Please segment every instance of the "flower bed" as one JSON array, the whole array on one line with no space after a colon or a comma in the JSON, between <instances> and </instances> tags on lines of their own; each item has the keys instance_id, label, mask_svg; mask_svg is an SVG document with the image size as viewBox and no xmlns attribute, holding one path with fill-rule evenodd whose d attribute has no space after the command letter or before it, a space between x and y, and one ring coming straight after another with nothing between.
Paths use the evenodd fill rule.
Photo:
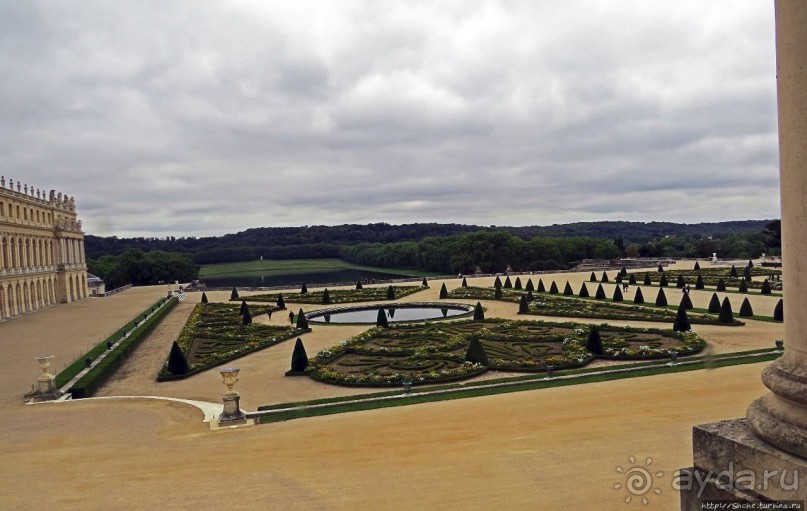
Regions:
<instances>
[{"instance_id":1,"label":"flower bed","mask_svg":"<svg viewBox=\"0 0 807 511\"><path fill-rule=\"evenodd\" d=\"M263 302L276 303L281 294L286 302L321 305L326 304L338 304L388 300L401 298L421 291L428 288L417 286L393 286L394 292L394 298L388 298L388 287L377 287L358 289L340 289L328 291L329 299L327 303L323 302L324 291L310 291L303 293L298 292L285 294L281 293L250 295L231 300L232 301Z\"/></svg>"},{"instance_id":2,"label":"flower bed","mask_svg":"<svg viewBox=\"0 0 807 511\"><path fill-rule=\"evenodd\" d=\"M397 386L406 381L419 384L453 381L478 375L487 370L537 372L546 371L548 366L558 369L584 366L596 357L586 348L589 326L572 323L551 323L536 321L509 321L492 319L481 321L461 321L443 324L403 325L390 328L374 328L319 353L311 361L308 370L311 378L328 383L355 386ZM600 331L604 353L599 358L614 359L618 358L641 359L668 357L673 350L682 356L698 352L705 346L705 342L693 333L679 333L656 329L624 328L602 325ZM489 361L488 366L466 362L464 358L471 333L478 335Z\"/></svg>"},{"instance_id":3,"label":"flower bed","mask_svg":"<svg viewBox=\"0 0 807 511\"><path fill-rule=\"evenodd\" d=\"M184 378L253 352L263 349L310 331L296 328L292 326L278 326L255 323L243 325L239 307L229 304L210 303L197 304L176 341L186 358L190 370L186 373L177 376L169 372L167 360L158 376L159 381ZM275 307L253 307L249 308L254 316L279 309Z\"/></svg>"}]
</instances>

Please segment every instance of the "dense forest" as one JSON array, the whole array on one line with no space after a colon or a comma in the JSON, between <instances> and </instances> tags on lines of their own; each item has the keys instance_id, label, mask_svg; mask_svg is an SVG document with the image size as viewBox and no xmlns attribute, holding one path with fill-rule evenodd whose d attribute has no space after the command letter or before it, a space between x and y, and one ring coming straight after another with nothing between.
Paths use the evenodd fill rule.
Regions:
<instances>
[{"instance_id":1,"label":"dense forest","mask_svg":"<svg viewBox=\"0 0 807 511\"><path fill-rule=\"evenodd\" d=\"M479 269L484 272L503 271L509 266L516 270L547 270L568 268L583 259L629 257L709 257L715 252L721 257L752 258L764 253L778 254L780 244L780 222L776 220L688 224L657 222L588 222L562 225L521 227L484 227L454 224L423 224L391 225L383 223L363 225L313 226L281 228L258 228L219 237L191 238L126 238L86 236L85 246L91 271L109 282L129 281L138 284L195 278L200 264L268 259L341 258L351 263L390 268L409 268L448 273L469 273Z\"/></svg>"}]
</instances>

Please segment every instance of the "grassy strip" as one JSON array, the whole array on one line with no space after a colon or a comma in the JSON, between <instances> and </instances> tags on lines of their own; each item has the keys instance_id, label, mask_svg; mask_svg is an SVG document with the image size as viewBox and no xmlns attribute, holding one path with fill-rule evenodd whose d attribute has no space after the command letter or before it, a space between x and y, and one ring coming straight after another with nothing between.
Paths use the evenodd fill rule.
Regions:
<instances>
[{"instance_id":1,"label":"grassy strip","mask_svg":"<svg viewBox=\"0 0 807 511\"><path fill-rule=\"evenodd\" d=\"M172 297L150 317L134 329L127 338L122 341L119 345L74 384L68 391L74 399L90 397L115 371L126 359L131 351L135 349L142 340L146 338L165 316L179 303L176 297Z\"/></svg>"},{"instance_id":2,"label":"grassy strip","mask_svg":"<svg viewBox=\"0 0 807 511\"><path fill-rule=\"evenodd\" d=\"M250 274L261 275L289 275L352 269L416 277L440 275L438 273L409 269L371 267L349 263L340 259L297 259L295 260L267 260L203 265L200 270L200 278L215 276L219 277L242 276Z\"/></svg>"},{"instance_id":3,"label":"grassy strip","mask_svg":"<svg viewBox=\"0 0 807 511\"><path fill-rule=\"evenodd\" d=\"M85 364L84 359L89 358L95 359L101 354L107 350L107 343L110 342L114 343L122 337L127 332L132 331L135 327L135 322L141 321L145 315L149 314L153 309L161 303L164 299L160 299L137 316L121 327L115 332L92 348L86 353L64 369L55 377L55 385L58 389L65 385L85 368Z\"/></svg>"},{"instance_id":4,"label":"grassy strip","mask_svg":"<svg viewBox=\"0 0 807 511\"><path fill-rule=\"evenodd\" d=\"M531 383L497 387L468 388L462 391L442 394L438 393L430 393L418 395L405 395L398 391L394 393L380 393L372 396L381 398L385 395L400 395L401 399L394 399L379 401L367 401L349 402L321 408L300 408L257 417L258 423L263 424L301 418L391 407L483 396L529 390L567 386L678 372L685 372L705 369L764 362L774 360L780 356L780 352L771 352L770 355L728 360L715 358L711 362L701 361L695 364L655 367L628 372L616 371L600 374L595 374L572 379L553 379L536 381ZM268 410L268 407L262 407L258 410ZM356 400L357 396L346 398Z\"/></svg>"}]
</instances>

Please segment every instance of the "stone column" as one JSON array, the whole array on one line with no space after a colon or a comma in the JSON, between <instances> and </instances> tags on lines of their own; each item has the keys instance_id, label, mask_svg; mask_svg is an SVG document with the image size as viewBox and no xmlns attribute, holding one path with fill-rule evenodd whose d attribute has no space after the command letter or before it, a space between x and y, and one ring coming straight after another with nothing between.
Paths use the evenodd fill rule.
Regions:
<instances>
[{"instance_id":1,"label":"stone column","mask_svg":"<svg viewBox=\"0 0 807 511\"><path fill-rule=\"evenodd\" d=\"M807 458L807 264L807 156L807 4L802 0L776 0L776 34L781 198L782 218L782 249L783 257L785 351L783 357L766 369L763 374L763 382L772 392L750 404L747 414L750 426L759 437L787 452Z\"/></svg>"}]
</instances>

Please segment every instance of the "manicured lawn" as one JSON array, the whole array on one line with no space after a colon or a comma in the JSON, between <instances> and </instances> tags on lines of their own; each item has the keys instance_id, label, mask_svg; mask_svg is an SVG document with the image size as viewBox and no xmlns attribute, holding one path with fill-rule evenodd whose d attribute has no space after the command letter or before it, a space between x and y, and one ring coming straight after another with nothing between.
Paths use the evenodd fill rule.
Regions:
<instances>
[{"instance_id":1,"label":"manicured lawn","mask_svg":"<svg viewBox=\"0 0 807 511\"><path fill-rule=\"evenodd\" d=\"M351 269L397 274L414 277L431 276L437 275L437 273L418 270L385 268L372 267L353 264L340 259L296 259L294 260L264 260L230 263L203 265L200 270L200 278L211 277L245 276L254 275L263 275L267 276L312 273Z\"/></svg>"}]
</instances>

